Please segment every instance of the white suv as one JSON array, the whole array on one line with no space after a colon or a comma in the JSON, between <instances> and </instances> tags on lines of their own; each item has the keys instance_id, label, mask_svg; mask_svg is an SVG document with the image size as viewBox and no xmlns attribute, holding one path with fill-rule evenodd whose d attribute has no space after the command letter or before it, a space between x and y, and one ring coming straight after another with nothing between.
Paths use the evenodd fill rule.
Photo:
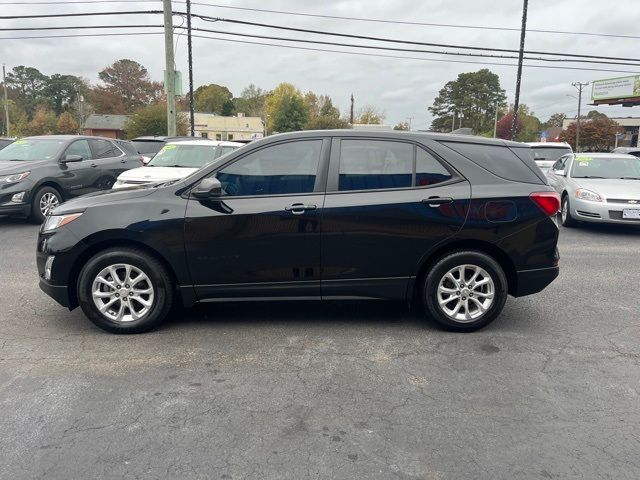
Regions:
<instances>
[{"instance_id":1,"label":"white suv","mask_svg":"<svg viewBox=\"0 0 640 480\"><path fill-rule=\"evenodd\" d=\"M566 154L573 153L571 146L565 142L529 142L528 144L531 148L536 164L545 172L561 157Z\"/></svg>"}]
</instances>

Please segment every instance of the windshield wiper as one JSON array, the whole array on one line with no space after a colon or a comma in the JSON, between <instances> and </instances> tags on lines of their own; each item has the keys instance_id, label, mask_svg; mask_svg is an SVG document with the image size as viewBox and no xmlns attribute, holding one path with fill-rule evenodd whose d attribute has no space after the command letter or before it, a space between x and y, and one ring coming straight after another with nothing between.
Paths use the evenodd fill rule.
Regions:
<instances>
[{"instance_id":1,"label":"windshield wiper","mask_svg":"<svg viewBox=\"0 0 640 480\"><path fill-rule=\"evenodd\" d=\"M624 177L618 177L621 179L636 180L640 180L640 177L634 177L626 176Z\"/></svg>"},{"instance_id":2,"label":"windshield wiper","mask_svg":"<svg viewBox=\"0 0 640 480\"><path fill-rule=\"evenodd\" d=\"M595 179L604 179L607 177L597 176L582 176L578 177L574 176L573 178L578 178Z\"/></svg>"}]
</instances>

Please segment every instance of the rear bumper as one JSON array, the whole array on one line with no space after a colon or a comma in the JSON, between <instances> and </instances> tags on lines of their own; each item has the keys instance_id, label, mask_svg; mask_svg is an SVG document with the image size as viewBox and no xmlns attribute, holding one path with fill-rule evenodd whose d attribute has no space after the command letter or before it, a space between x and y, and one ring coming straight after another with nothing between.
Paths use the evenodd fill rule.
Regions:
<instances>
[{"instance_id":1,"label":"rear bumper","mask_svg":"<svg viewBox=\"0 0 640 480\"><path fill-rule=\"evenodd\" d=\"M41 290L52 298L58 303L62 306L69 308L70 304L68 287L65 285L54 285L46 281L41 276L39 286Z\"/></svg>"},{"instance_id":2,"label":"rear bumper","mask_svg":"<svg viewBox=\"0 0 640 480\"><path fill-rule=\"evenodd\" d=\"M540 292L555 280L559 274L559 269L558 265L553 267L520 271L516 272L517 278L517 286L516 291L512 293L514 297L519 297L534 294Z\"/></svg>"}]
</instances>

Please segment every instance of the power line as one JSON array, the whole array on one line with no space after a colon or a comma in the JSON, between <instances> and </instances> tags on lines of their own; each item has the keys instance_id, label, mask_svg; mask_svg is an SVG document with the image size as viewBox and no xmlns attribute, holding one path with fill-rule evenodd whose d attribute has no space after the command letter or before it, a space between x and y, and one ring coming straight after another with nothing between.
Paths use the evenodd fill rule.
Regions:
<instances>
[{"instance_id":1,"label":"power line","mask_svg":"<svg viewBox=\"0 0 640 480\"><path fill-rule=\"evenodd\" d=\"M29 27L7 28L0 28L0 31L44 31L59 30L104 29L134 28L161 28L164 26L160 25L138 24L136 25L96 25L74 26L39 27Z\"/></svg>"},{"instance_id":2,"label":"power line","mask_svg":"<svg viewBox=\"0 0 640 480\"><path fill-rule=\"evenodd\" d=\"M198 2L190 2L194 5L213 8L220 8L274 14L278 14L303 17L318 18L389 24L452 28L518 32L520 28L504 27L497 27L481 25L455 24L409 21L347 16L316 14L278 10L244 7ZM27 3L18 1L1 2L0 5L60 5L130 3L159 3L161 0L81 0L55 1L36 1ZM537 33L567 35L588 36L635 39L639 40L640 36L634 35L612 34L592 32L557 30L539 29L528 29L527 33ZM185 0L174 0L174 3L185 3Z\"/></svg>"},{"instance_id":3,"label":"power line","mask_svg":"<svg viewBox=\"0 0 640 480\"><path fill-rule=\"evenodd\" d=\"M193 17L212 22L223 22L300 32L324 35L392 43L451 48L481 51L492 51L506 53L519 53L519 50L488 47L481 47L465 45L445 44L378 37L350 34L317 30L297 28L278 25L215 17L199 14L192 14ZM155 14L163 13L159 10L137 11L99 12L63 13L57 14L23 15L0 16L0 20L7 19L24 19L74 17L91 16ZM599 59L640 62L638 58L613 57L555 52L523 51L527 54L554 56L565 56L579 58ZM173 11L175 15L185 15L185 12Z\"/></svg>"}]
</instances>

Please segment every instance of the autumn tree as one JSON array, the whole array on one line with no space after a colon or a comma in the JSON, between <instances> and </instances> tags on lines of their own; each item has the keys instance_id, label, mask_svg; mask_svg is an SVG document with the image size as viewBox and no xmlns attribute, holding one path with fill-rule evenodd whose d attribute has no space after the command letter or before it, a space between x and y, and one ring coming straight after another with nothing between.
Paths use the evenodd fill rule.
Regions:
<instances>
[{"instance_id":1,"label":"autumn tree","mask_svg":"<svg viewBox=\"0 0 640 480\"><path fill-rule=\"evenodd\" d=\"M307 105L309 116L305 129L315 130L328 129L340 129L349 128L349 123L340 117L340 112L333 104L331 98L327 95L321 95L316 98L316 103L312 105Z\"/></svg>"},{"instance_id":2,"label":"autumn tree","mask_svg":"<svg viewBox=\"0 0 640 480\"><path fill-rule=\"evenodd\" d=\"M99 72L98 76L104 85L96 87L93 92L92 101L96 110L101 113L125 114L134 110L153 103L162 98L162 83L152 81L146 68L137 62L127 59L121 59Z\"/></svg>"},{"instance_id":3,"label":"autumn tree","mask_svg":"<svg viewBox=\"0 0 640 480\"><path fill-rule=\"evenodd\" d=\"M28 129L30 135L49 135L55 132L57 125L57 119L54 113L51 111L41 107L35 113L32 119L29 123Z\"/></svg>"},{"instance_id":4,"label":"autumn tree","mask_svg":"<svg viewBox=\"0 0 640 480\"><path fill-rule=\"evenodd\" d=\"M546 128L558 127L562 127L563 125L563 121L567 118L566 114L562 113L555 113L550 116L550 117L545 124Z\"/></svg>"},{"instance_id":5,"label":"autumn tree","mask_svg":"<svg viewBox=\"0 0 640 480\"><path fill-rule=\"evenodd\" d=\"M511 111L505 115L497 121L496 135L498 138L505 139L511 139L511 132L513 121L513 111ZM521 130L522 126L522 117L518 116L517 126L517 130Z\"/></svg>"},{"instance_id":6,"label":"autumn tree","mask_svg":"<svg viewBox=\"0 0 640 480\"><path fill-rule=\"evenodd\" d=\"M78 133L79 128L79 124L70 112L63 112L57 120L56 131L59 134L74 134Z\"/></svg>"},{"instance_id":7,"label":"autumn tree","mask_svg":"<svg viewBox=\"0 0 640 480\"><path fill-rule=\"evenodd\" d=\"M128 138L132 138L151 135L158 136L167 135L167 108L166 103L157 103L142 108L131 115L125 126L125 133ZM188 123L187 118L180 113L177 117L177 135L187 135Z\"/></svg>"},{"instance_id":8,"label":"autumn tree","mask_svg":"<svg viewBox=\"0 0 640 480\"><path fill-rule=\"evenodd\" d=\"M496 109L506 105L506 95L500 84L499 77L487 69L482 69L478 71L459 74L456 80L447 82L436 97L432 106L427 109L435 116L432 122L431 129L435 131L444 132L450 131L454 114L457 121L462 113L462 127L472 128L474 132L479 133L492 129Z\"/></svg>"},{"instance_id":9,"label":"autumn tree","mask_svg":"<svg viewBox=\"0 0 640 480\"><path fill-rule=\"evenodd\" d=\"M199 112L216 114L230 116L234 109L232 101L233 96L231 92L227 87L215 84L199 86L194 92L195 108Z\"/></svg>"},{"instance_id":10,"label":"autumn tree","mask_svg":"<svg viewBox=\"0 0 640 480\"><path fill-rule=\"evenodd\" d=\"M355 116L354 122L357 124L382 124L386 118L386 114L375 107L371 105L367 105L358 109Z\"/></svg>"},{"instance_id":11,"label":"autumn tree","mask_svg":"<svg viewBox=\"0 0 640 480\"><path fill-rule=\"evenodd\" d=\"M621 133L625 130L614 121L604 116L597 116L589 120L582 120L580 126L580 151L608 152L614 147L616 133ZM576 123L572 122L562 133L560 139L569 143L576 152Z\"/></svg>"},{"instance_id":12,"label":"autumn tree","mask_svg":"<svg viewBox=\"0 0 640 480\"><path fill-rule=\"evenodd\" d=\"M403 131L409 131L409 126L408 122L404 121L402 122L400 122L393 127L394 130Z\"/></svg>"},{"instance_id":13,"label":"autumn tree","mask_svg":"<svg viewBox=\"0 0 640 480\"><path fill-rule=\"evenodd\" d=\"M293 85L289 83L283 82L267 94L266 99L267 128L269 132L279 131L278 132L297 130L301 130L304 126L308 118L308 116L302 95L298 89ZM297 118L295 122L288 122L283 113L283 109L297 111ZM300 122L301 117L305 121ZM286 126L287 130L281 130Z\"/></svg>"}]
</instances>

